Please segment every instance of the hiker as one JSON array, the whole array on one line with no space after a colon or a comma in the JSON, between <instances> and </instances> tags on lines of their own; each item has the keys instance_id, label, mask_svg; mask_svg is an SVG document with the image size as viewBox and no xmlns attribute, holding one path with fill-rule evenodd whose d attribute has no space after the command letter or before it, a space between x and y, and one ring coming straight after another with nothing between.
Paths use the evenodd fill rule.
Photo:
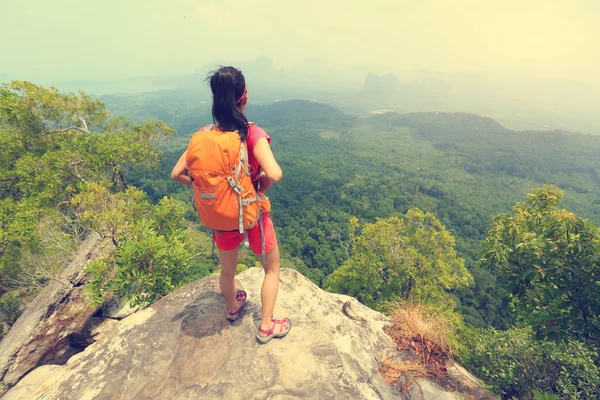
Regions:
<instances>
[{"instance_id":1,"label":"hiker","mask_svg":"<svg viewBox=\"0 0 600 400\"><path fill-rule=\"evenodd\" d=\"M261 260L265 273L261 294L262 316L256 339L261 343L268 343L271 339L284 337L291 329L291 319L273 319L273 313L279 287L280 255L270 211L270 202L264 195L271 184L281 181L282 171L274 157L269 144L271 139L263 129L248 121L244 114L248 99L248 91L242 71L229 66L219 68L208 78L213 96L212 115L214 124L205 126L192 137L186 150L182 155L172 171L172 180L194 187L194 202L203 224L213 232L214 242L218 248L221 264L220 287L228 306L226 318L232 322L236 320L246 305L247 295L245 291L235 289L234 280L238 263L238 247L244 241Z\"/></svg>"}]
</instances>

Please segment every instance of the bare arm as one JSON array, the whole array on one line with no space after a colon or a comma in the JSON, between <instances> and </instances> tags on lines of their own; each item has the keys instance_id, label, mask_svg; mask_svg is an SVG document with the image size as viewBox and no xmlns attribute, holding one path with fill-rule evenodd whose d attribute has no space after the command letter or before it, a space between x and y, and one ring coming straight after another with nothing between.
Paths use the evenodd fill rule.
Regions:
<instances>
[{"instance_id":1,"label":"bare arm","mask_svg":"<svg viewBox=\"0 0 600 400\"><path fill-rule=\"evenodd\" d=\"M259 188L260 192L265 192L272 183L276 183L280 181L282 177L282 170L275 159L268 142L267 138L263 137L254 145L254 155L261 168L261 172L254 180L260 181Z\"/></svg>"},{"instance_id":2,"label":"bare arm","mask_svg":"<svg viewBox=\"0 0 600 400\"><path fill-rule=\"evenodd\" d=\"M171 177L173 180L189 186L192 186L192 181L188 175L186 165L187 149L182 155L174 167L172 171Z\"/></svg>"}]
</instances>

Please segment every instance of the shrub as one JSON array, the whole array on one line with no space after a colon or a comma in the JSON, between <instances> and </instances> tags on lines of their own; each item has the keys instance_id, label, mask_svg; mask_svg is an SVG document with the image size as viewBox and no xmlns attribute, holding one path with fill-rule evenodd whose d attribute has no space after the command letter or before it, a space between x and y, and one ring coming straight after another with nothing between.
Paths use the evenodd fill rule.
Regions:
<instances>
[{"instance_id":1,"label":"shrub","mask_svg":"<svg viewBox=\"0 0 600 400\"><path fill-rule=\"evenodd\" d=\"M132 306L146 306L180 286L185 282L193 256L185 236L184 223L185 206L176 200L164 198L155 206L149 206L143 193L137 189L131 188L122 193L110 193L105 187L89 185L89 190L76 197L74 202L81 210L82 221L106 238L110 238L115 245L114 251L106 257L95 260L87 265L86 270L90 275L88 283L88 291L92 300L101 305L105 299L114 295L126 297Z\"/></svg>"},{"instance_id":2,"label":"shrub","mask_svg":"<svg viewBox=\"0 0 600 400\"><path fill-rule=\"evenodd\" d=\"M460 336L462 344L459 351L460 358L473 372L491 386L494 391L504 398L533 399L535 390L545 393L559 395L561 399L596 399L600 390L600 369L596 364L598 356L598 350L579 341L557 344L555 342L539 341L535 339L532 329L528 327L500 331L493 329L468 329L463 331Z\"/></svg>"}]
</instances>

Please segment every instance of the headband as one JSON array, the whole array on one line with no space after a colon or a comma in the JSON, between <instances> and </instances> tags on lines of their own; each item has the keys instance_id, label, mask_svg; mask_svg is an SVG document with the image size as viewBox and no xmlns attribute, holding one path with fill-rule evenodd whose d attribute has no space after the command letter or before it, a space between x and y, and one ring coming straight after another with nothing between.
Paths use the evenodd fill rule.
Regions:
<instances>
[{"instance_id":1,"label":"headband","mask_svg":"<svg viewBox=\"0 0 600 400\"><path fill-rule=\"evenodd\" d=\"M246 86L242 95L236 102L236 104L239 104L243 102L243 101L248 99L248 91Z\"/></svg>"}]
</instances>

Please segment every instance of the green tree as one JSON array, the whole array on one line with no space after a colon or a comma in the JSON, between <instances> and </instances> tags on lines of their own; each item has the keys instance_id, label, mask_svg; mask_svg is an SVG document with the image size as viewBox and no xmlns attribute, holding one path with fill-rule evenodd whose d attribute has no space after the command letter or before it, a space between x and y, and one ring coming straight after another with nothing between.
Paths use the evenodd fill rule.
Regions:
<instances>
[{"instance_id":1,"label":"green tree","mask_svg":"<svg viewBox=\"0 0 600 400\"><path fill-rule=\"evenodd\" d=\"M73 198L94 185L102 186L112 193L124 192L128 187L127 171L134 167L151 167L157 164L161 153L159 146L165 139L173 135L174 131L160 121L134 125L123 118L110 119L102 102L83 93L60 94L55 88L44 88L28 82L16 81L0 86L0 199L0 295L20 287L26 291L40 288L66 260L65 257L85 234L71 202ZM47 232L50 228L53 238L60 239L63 257L58 257L55 243L48 243ZM43 259L52 261L41 271L36 265L36 260ZM25 293L18 296L27 297L32 293ZM92 218L84 215L83 220Z\"/></svg>"},{"instance_id":2,"label":"green tree","mask_svg":"<svg viewBox=\"0 0 600 400\"><path fill-rule=\"evenodd\" d=\"M90 263L87 267L90 277L88 284L88 291L95 302L100 303L113 295L126 297L132 305L146 306L183 284L194 255L186 239L185 232L185 220L186 206L180 202L172 199L163 198L157 206L152 207L139 189L131 187L124 192L111 193L106 187L98 184L91 184L72 200L79 212L84 223L102 236L110 239L115 246L113 251L104 257Z\"/></svg>"},{"instance_id":3,"label":"green tree","mask_svg":"<svg viewBox=\"0 0 600 400\"><path fill-rule=\"evenodd\" d=\"M394 217L380 220L364 226L360 235L354 239L351 256L343 265L326 278L323 285L326 289L354 296L364 303L372 307L397 299L404 299L439 304L448 304L449 296L446 291L455 288L469 286L472 282L472 277L465 267L461 258L457 257L454 248L454 239L435 216L412 208L401 218Z\"/></svg>"},{"instance_id":4,"label":"green tree","mask_svg":"<svg viewBox=\"0 0 600 400\"><path fill-rule=\"evenodd\" d=\"M482 261L487 267L497 271L512 296L512 303L526 321L532 325L538 337L557 341L566 340L570 336L600 341L600 229L591 222L577 217L567 210L558 208L564 193L554 186L545 186L529 194L526 202L517 203L512 214L496 216L485 241L486 256Z\"/></svg>"}]
</instances>

